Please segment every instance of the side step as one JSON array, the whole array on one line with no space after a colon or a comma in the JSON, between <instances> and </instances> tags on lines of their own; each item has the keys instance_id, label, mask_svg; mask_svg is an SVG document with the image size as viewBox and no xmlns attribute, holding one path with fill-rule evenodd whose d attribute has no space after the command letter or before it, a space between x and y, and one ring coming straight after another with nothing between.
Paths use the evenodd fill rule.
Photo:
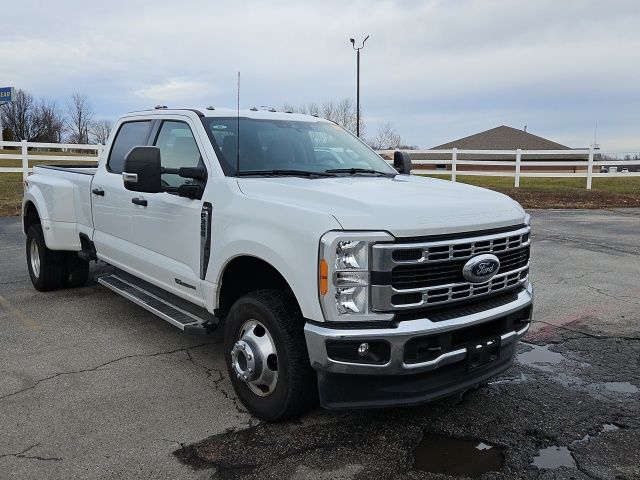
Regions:
<instances>
[{"instance_id":1,"label":"side step","mask_svg":"<svg viewBox=\"0 0 640 480\"><path fill-rule=\"evenodd\" d=\"M189 334L208 334L217 327L217 320L214 316L202 309L202 315L198 315L174 304L149 291L146 287L146 282L140 281L129 275L124 278L114 273L97 277L97 282L151 312ZM173 297L168 291L166 296ZM193 306L190 310L194 310Z\"/></svg>"}]
</instances>

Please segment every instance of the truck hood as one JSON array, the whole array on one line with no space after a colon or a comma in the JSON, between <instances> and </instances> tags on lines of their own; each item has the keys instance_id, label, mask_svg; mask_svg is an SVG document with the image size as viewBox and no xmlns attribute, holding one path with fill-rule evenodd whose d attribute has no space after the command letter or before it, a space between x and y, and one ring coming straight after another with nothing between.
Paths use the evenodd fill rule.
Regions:
<instances>
[{"instance_id":1,"label":"truck hood","mask_svg":"<svg viewBox=\"0 0 640 480\"><path fill-rule=\"evenodd\" d=\"M270 203L325 212L334 216L345 230L378 230L387 231L397 237L411 237L455 233L504 227L524 223L525 212L518 203L503 194L472 186L443 180L414 176L399 175L393 178L357 176L350 176L312 179L292 177L256 178L242 178L238 180L240 188L244 194Z\"/></svg>"}]
</instances>

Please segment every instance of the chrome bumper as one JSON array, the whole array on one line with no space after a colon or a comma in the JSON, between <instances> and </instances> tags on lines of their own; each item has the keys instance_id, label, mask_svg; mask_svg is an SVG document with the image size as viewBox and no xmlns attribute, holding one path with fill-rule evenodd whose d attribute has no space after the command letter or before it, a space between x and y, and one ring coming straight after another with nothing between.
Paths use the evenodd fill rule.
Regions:
<instances>
[{"instance_id":1,"label":"chrome bumper","mask_svg":"<svg viewBox=\"0 0 640 480\"><path fill-rule=\"evenodd\" d=\"M480 312L448 320L433 322L427 318L401 321L396 328L368 329L342 329L330 328L316 324L306 323L304 330L311 364L313 368L319 371L348 374L379 375L400 375L413 374L433 370L445 365L464 360L468 351L464 348L447 352L431 360L420 363L408 364L404 362L404 352L406 343L414 337L443 333L493 320L525 308L533 304L533 288L531 284L527 284L525 289L520 292L515 300L507 304ZM325 344L329 340L355 340L365 342L375 340L385 340L391 344L390 360L385 364L369 364L338 361L328 357ZM507 345L523 337L528 329L528 325L518 331L513 331L501 335L501 345Z\"/></svg>"}]
</instances>

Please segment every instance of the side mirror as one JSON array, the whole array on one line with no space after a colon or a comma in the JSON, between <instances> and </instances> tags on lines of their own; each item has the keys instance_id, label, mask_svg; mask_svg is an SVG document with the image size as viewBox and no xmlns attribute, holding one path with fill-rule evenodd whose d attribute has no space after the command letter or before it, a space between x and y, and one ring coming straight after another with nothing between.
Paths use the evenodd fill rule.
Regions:
<instances>
[{"instance_id":1,"label":"side mirror","mask_svg":"<svg viewBox=\"0 0 640 480\"><path fill-rule=\"evenodd\" d=\"M162 183L161 180L161 158L159 148L150 146L135 146L126 155L124 161L124 167L122 175L126 190L148 193L156 193L161 192Z\"/></svg>"},{"instance_id":2,"label":"side mirror","mask_svg":"<svg viewBox=\"0 0 640 480\"><path fill-rule=\"evenodd\" d=\"M405 174L409 175L411 173L412 163L411 159L408 153L400 151L394 151L394 167L399 174Z\"/></svg>"}]
</instances>

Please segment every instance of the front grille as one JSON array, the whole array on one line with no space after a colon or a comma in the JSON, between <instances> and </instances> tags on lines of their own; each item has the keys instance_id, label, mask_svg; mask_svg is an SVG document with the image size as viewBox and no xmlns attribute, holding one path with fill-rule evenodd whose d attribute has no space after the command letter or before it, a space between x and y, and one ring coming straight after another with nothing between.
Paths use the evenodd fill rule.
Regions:
<instances>
[{"instance_id":1,"label":"front grille","mask_svg":"<svg viewBox=\"0 0 640 480\"><path fill-rule=\"evenodd\" d=\"M470 234L466 237L458 233L450 240L440 238L419 243L407 243L403 242L373 245L371 278L372 304L374 311L388 312L393 311L404 312L470 301L476 297L492 296L503 293L524 284L528 277L530 250L530 227L519 226L512 229L489 234ZM499 259L500 265L497 275L483 283L470 283L462 274L464 266L470 258L483 253L491 253Z\"/></svg>"},{"instance_id":2,"label":"front grille","mask_svg":"<svg viewBox=\"0 0 640 480\"><path fill-rule=\"evenodd\" d=\"M399 289L413 289L460 282L465 282L462 272L463 267L467 260L451 260L435 263L430 263L414 265L399 265L393 269L391 277L391 283L394 288ZM518 269L526 266L529 260L530 249L529 245L504 252L494 252L500 262L500 267L499 272L505 272Z\"/></svg>"}]
</instances>

